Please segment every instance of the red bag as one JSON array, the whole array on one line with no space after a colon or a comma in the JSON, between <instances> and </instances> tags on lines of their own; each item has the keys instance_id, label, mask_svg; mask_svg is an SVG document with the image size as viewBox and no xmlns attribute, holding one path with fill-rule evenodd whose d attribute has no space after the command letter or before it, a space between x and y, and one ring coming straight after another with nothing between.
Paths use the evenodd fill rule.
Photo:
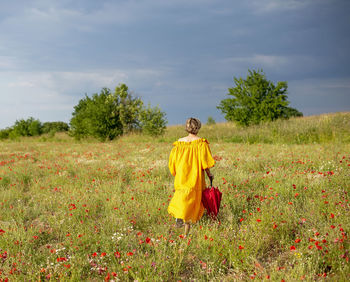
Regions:
<instances>
[{"instance_id":1,"label":"red bag","mask_svg":"<svg viewBox=\"0 0 350 282\"><path fill-rule=\"evenodd\" d=\"M202 193L202 202L206 210L208 215L214 218L216 218L219 211L222 195L222 194L217 187L215 189L212 185L212 178L211 181L211 187L209 188L205 188Z\"/></svg>"}]
</instances>

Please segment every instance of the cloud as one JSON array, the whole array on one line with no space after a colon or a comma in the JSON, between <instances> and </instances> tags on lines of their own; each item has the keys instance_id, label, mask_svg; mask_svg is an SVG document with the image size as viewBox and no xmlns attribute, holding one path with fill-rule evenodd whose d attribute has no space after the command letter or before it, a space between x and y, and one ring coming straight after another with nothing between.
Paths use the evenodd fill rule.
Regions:
<instances>
[{"instance_id":1,"label":"cloud","mask_svg":"<svg viewBox=\"0 0 350 282\"><path fill-rule=\"evenodd\" d=\"M17 68L17 67L19 64L19 63L16 57L12 56L0 56L0 71L3 70L11 70Z\"/></svg>"},{"instance_id":2,"label":"cloud","mask_svg":"<svg viewBox=\"0 0 350 282\"><path fill-rule=\"evenodd\" d=\"M263 0L239 1L217 0L103 0L99 1L87 0L16 0L5 3L0 11L0 37L2 43L0 47L0 104L5 104L13 110L7 115L0 111L0 128L5 123L13 124L13 112L25 115L33 112L36 118L47 119L53 116L70 117L73 107L84 95L99 92L102 87L114 88L118 83L126 83L134 93L153 105L159 104L169 115L169 120L175 121L186 110L187 115L193 108L197 112L202 111L215 117L216 106L225 95L228 87L232 87L232 76L245 78L248 69L263 69L268 79L274 81L286 80L290 83L291 97L301 104L307 91L317 98L317 90L324 94L326 89L346 93L346 80L330 81L329 77L348 77L349 42L346 31L349 26L348 1L331 0ZM316 90L308 88L314 83L322 82L322 78L329 82ZM345 99L343 94L337 98Z\"/></svg>"},{"instance_id":3,"label":"cloud","mask_svg":"<svg viewBox=\"0 0 350 282\"><path fill-rule=\"evenodd\" d=\"M284 66L288 64L289 62L289 58L285 56L269 55L259 54L255 54L250 56L236 57L227 58L222 60L224 63L233 64L231 63L236 64L234 63L245 65L260 66L270 68L279 68Z\"/></svg>"},{"instance_id":4,"label":"cloud","mask_svg":"<svg viewBox=\"0 0 350 282\"><path fill-rule=\"evenodd\" d=\"M313 3L313 1L311 0L258 0L253 0L251 4L253 9L255 13L268 13L275 12L292 10L296 10L304 8L309 5Z\"/></svg>"},{"instance_id":5,"label":"cloud","mask_svg":"<svg viewBox=\"0 0 350 282\"><path fill-rule=\"evenodd\" d=\"M345 77L343 78L323 78L303 79L291 81L290 80L288 89L291 106L293 106L305 113L309 115L314 114L319 114L327 112L344 111L349 111L350 107L350 77Z\"/></svg>"}]
</instances>

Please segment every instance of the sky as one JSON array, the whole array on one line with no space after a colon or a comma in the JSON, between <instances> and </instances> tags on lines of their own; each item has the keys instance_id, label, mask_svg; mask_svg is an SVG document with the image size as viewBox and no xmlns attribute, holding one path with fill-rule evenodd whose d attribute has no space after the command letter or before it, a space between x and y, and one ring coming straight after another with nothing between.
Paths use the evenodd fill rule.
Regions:
<instances>
[{"instance_id":1,"label":"sky","mask_svg":"<svg viewBox=\"0 0 350 282\"><path fill-rule=\"evenodd\" d=\"M306 116L332 112L350 111L350 0L134 0L0 0L0 129L11 126L18 120L33 117L42 121L63 121L69 123L76 104L84 97L100 92L104 86L113 90L119 83L125 83L133 95L154 106L158 106L165 112L169 125L183 124L188 117L197 117L205 123L210 115L218 122L224 121L224 116L217 107L222 99L229 98L227 89L235 86L233 78L246 77L249 70L262 69L268 79L275 83L287 80L290 106L296 108Z\"/></svg>"}]
</instances>

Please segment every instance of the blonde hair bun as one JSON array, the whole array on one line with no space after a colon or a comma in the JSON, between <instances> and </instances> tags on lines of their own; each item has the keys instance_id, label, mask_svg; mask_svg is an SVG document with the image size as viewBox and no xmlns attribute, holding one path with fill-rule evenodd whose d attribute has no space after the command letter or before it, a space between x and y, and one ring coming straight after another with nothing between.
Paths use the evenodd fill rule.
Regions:
<instances>
[{"instance_id":1,"label":"blonde hair bun","mask_svg":"<svg viewBox=\"0 0 350 282\"><path fill-rule=\"evenodd\" d=\"M201 123L199 119L190 117L192 118L188 118L186 122L186 131L189 133L194 134L196 135L199 131L201 127Z\"/></svg>"}]
</instances>

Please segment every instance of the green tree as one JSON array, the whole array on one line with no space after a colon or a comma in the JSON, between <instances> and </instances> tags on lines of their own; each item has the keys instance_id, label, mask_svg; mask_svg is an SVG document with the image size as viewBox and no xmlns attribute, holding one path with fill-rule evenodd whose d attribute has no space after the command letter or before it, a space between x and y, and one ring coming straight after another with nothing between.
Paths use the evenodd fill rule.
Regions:
<instances>
[{"instance_id":1,"label":"green tree","mask_svg":"<svg viewBox=\"0 0 350 282\"><path fill-rule=\"evenodd\" d=\"M160 107L156 107L152 108L149 104L148 107L145 108L141 111L140 116L140 124L143 132L146 134L154 136L161 135L163 134L166 128L166 124L165 113L161 111Z\"/></svg>"},{"instance_id":2,"label":"green tree","mask_svg":"<svg viewBox=\"0 0 350 282\"><path fill-rule=\"evenodd\" d=\"M140 128L139 119L139 115L143 108L143 103L141 99L136 97L133 97L129 91L127 86L125 84L121 84L116 87L112 97L115 106L119 117L120 122L122 126L123 133L126 133L136 129Z\"/></svg>"},{"instance_id":3,"label":"green tree","mask_svg":"<svg viewBox=\"0 0 350 282\"><path fill-rule=\"evenodd\" d=\"M107 88L103 88L100 94L93 94L91 98L86 95L85 98L81 99L74 109L70 123L70 131L71 135L78 139L87 136L91 136L103 140L109 139L111 140L118 136L131 131L140 129L144 126L146 126L145 132L150 128L147 119L147 113L150 109L144 108L141 98L133 97L125 84L119 84L113 93ZM152 120L156 121L159 114L156 109L151 109ZM155 127L162 127L161 123L156 123Z\"/></svg>"},{"instance_id":4,"label":"green tree","mask_svg":"<svg viewBox=\"0 0 350 282\"><path fill-rule=\"evenodd\" d=\"M42 129L42 133L57 132L62 132L70 130L68 124L64 122L59 121L57 122L47 122L43 123Z\"/></svg>"},{"instance_id":5,"label":"green tree","mask_svg":"<svg viewBox=\"0 0 350 282\"><path fill-rule=\"evenodd\" d=\"M0 132L0 140L3 140L9 138L10 134L13 130L12 128L4 128L6 129L1 129Z\"/></svg>"},{"instance_id":6,"label":"green tree","mask_svg":"<svg viewBox=\"0 0 350 282\"><path fill-rule=\"evenodd\" d=\"M42 132L42 125L40 121L35 119L31 117L26 120L22 119L20 120L16 120L15 124L13 127L13 132L12 132L14 136L37 136L41 134Z\"/></svg>"},{"instance_id":7,"label":"green tree","mask_svg":"<svg viewBox=\"0 0 350 282\"><path fill-rule=\"evenodd\" d=\"M211 116L209 116L207 120L207 123L205 124L210 125L215 125L216 123L215 119Z\"/></svg>"},{"instance_id":8,"label":"green tree","mask_svg":"<svg viewBox=\"0 0 350 282\"><path fill-rule=\"evenodd\" d=\"M225 116L226 120L234 121L241 125L247 126L253 124L259 124L260 122L271 121L281 118L288 118L292 116L303 116L300 112L295 109L288 107L289 103L287 99L287 82L277 82L276 86L273 82L266 79L266 77L262 70L254 71L248 70L248 74L246 79L238 78L234 77L235 87L228 89L228 95L234 97L222 100L220 104L217 108L220 109Z\"/></svg>"},{"instance_id":9,"label":"green tree","mask_svg":"<svg viewBox=\"0 0 350 282\"><path fill-rule=\"evenodd\" d=\"M71 133L75 138L79 139L83 137L90 136L103 140L108 139L112 140L117 136L123 133L122 125L119 118L119 113L115 104L115 101L112 94L109 89L103 88L100 94L93 94L91 98L86 95L85 98L81 99L78 104L74 108L73 116L70 122Z\"/></svg>"}]
</instances>

